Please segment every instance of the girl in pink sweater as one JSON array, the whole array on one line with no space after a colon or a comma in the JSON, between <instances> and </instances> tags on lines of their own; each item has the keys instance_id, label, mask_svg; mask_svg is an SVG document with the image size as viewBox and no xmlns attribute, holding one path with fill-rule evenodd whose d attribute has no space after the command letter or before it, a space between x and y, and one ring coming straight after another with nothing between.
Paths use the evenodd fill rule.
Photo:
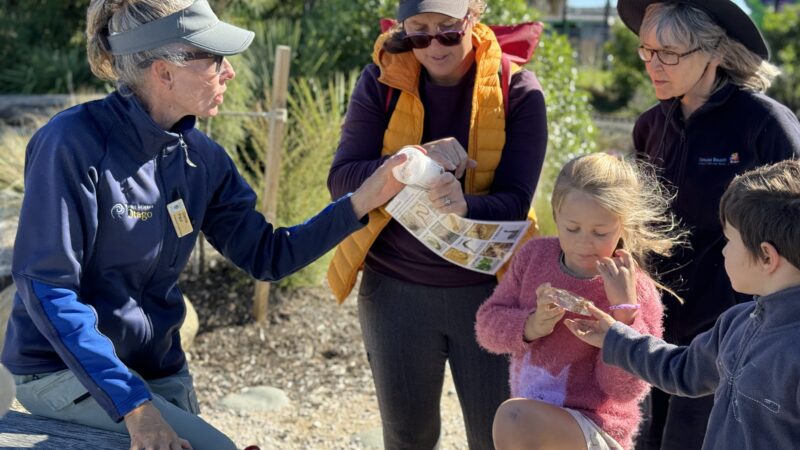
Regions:
<instances>
[{"instance_id":1,"label":"girl in pink sweater","mask_svg":"<svg viewBox=\"0 0 800 450\"><path fill-rule=\"evenodd\" d=\"M643 333L661 336L663 311L657 285L646 273L646 254L668 255L682 237L666 210L668 202L655 179L628 162L607 154L593 154L573 159L561 170L554 187L552 203L559 238L543 238L529 242L515 255L510 269L492 295L477 312L476 328L478 343L490 352L511 355L510 384L513 399L504 402L496 413L493 432L496 449L629 449L641 419L638 404L650 387L632 375L604 364L597 349L580 341L561 323L563 318L581 317L555 303L559 295L557 288L582 297Z\"/></svg>"}]
</instances>

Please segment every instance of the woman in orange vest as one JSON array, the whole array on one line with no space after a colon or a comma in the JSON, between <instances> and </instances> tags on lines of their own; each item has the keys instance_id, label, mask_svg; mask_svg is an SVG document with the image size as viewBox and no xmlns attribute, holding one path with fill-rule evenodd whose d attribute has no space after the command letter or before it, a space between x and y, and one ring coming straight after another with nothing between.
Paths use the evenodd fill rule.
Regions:
<instances>
[{"instance_id":1,"label":"woman in orange vest","mask_svg":"<svg viewBox=\"0 0 800 450\"><path fill-rule=\"evenodd\" d=\"M478 21L485 6L484 0L400 0L396 26L376 40L372 64L365 67L350 102L339 145L327 183L334 198L353 190L391 155L406 145L421 145L446 171L429 191L430 199L441 213L451 213L471 219L497 221L523 220L528 214L544 158L547 136L544 96L534 73L513 66L505 111L500 72L502 51L492 30ZM439 408L445 364L448 360L464 414L470 449L493 449L491 428L494 412L508 396L508 361L479 349L474 336L475 313L497 284L495 277L458 267L428 249L381 209L371 212L369 226L340 245L329 272L329 280L336 297L342 302L354 285L358 271L364 269L358 296L360 322L378 396L386 449L432 449L441 440Z\"/></svg>"}]
</instances>

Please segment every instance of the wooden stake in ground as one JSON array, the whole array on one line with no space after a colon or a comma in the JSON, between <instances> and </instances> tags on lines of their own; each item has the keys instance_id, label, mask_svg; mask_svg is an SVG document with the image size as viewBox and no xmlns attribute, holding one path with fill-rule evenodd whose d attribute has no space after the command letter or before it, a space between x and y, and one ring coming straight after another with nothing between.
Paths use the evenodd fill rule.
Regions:
<instances>
[{"instance_id":1,"label":"wooden stake in ground","mask_svg":"<svg viewBox=\"0 0 800 450\"><path fill-rule=\"evenodd\" d=\"M276 47L275 63L272 80L272 101L269 131L269 144L267 149L264 187L265 191L262 197L262 211L270 223L276 224L281 159L285 132L290 60L291 47L280 45ZM255 320L260 323L267 323L268 302L270 286L269 282L256 281L253 312Z\"/></svg>"}]
</instances>

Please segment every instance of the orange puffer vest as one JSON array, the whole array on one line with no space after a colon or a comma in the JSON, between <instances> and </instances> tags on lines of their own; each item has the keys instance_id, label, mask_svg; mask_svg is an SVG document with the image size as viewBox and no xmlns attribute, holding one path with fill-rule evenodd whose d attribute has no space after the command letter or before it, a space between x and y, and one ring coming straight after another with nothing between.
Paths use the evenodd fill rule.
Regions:
<instances>
[{"instance_id":1,"label":"orange puffer vest","mask_svg":"<svg viewBox=\"0 0 800 450\"><path fill-rule=\"evenodd\" d=\"M495 170L499 163L505 142L505 115L502 91L498 75L502 52L493 32L485 25L478 23L473 28L472 37L477 67L470 120L468 155L478 163L477 168L467 170L465 176L465 193L470 194L487 194L492 184ZM377 40L374 46L373 61L381 70L380 82L401 92L387 128L384 135L382 155L393 154L406 145L421 144L425 112L418 90L421 66L411 51L392 55L381 48L390 33L384 33ZM328 270L329 285L339 303L343 302L354 286L359 271L370 248L382 230L391 220L390 214L382 207L370 212L368 225L345 239L337 248ZM527 234L532 236L537 230L532 208L528 216L534 221ZM520 68L515 66L512 73Z\"/></svg>"}]
</instances>

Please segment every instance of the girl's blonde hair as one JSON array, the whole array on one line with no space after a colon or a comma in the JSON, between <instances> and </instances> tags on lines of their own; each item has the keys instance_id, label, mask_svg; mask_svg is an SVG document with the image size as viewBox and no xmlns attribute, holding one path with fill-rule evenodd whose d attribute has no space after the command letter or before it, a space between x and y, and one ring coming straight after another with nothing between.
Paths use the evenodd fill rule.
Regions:
<instances>
[{"instance_id":1,"label":"girl's blonde hair","mask_svg":"<svg viewBox=\"0 0 800 450\"><path fill-rule=\"evenodd\" d=\"M383 47L388 53L402 53L411 51L411 49L404 40L404 34L403 23L398 21L388 30L390 34L389 38L384 42ZM470 0L468 7L468 13L470 20L473 24L478 23L483 13L487 9L487 4L485 0Z\"/></svg>"},{"instance_id":2,"label":"girl's blonde hair","mask_svg":"<svg viewBox=\"0 0 800 450\"><path fill-rule=\"evenodd\" d=\"M127 55L111 55L107 40L109 35L126 31L184 9L191 5L194 0L91 0L87 13L87 24L86 28L88 60L93 73L101 79L116 82L118 88L127 87L136 92L142 85L143 65L158 59L167 60L179 65L183 63L185 55L185 47L179 44L171 44L160 48Z\"/></svg>"},{"instance_id":3,"label":"girl's blonde hair","mask_svg":"<svg viewBox=\"0 0 800 450\"><path fill-rule=\"evenodd\" d=\"M774 78L781 73L779 69L745 47L742 43L732 38L705 12L688 4L677 2L665 2L648 5L639 33L640 37L654 29L660 44L684 44L689 49L700 48L703 53L719 57L720 62L715 89L728 81L740 87L757 92L765 92L770 86Z\"/></svg>"},{"instance_id":4,"label":"girl's blonde hair","mask_svg":"<svg viewBox=\"0 0 800 450\"><path fill-rule=\"evenodd\" d=\"M675 247L685 242L686 232L680 228L674 216L669 210L669 204L673 197L659 182L653 169L645 163L641 162L634 163L619 157L603 153L595 153L575 158L568 162L561 170L555 182L552 195L552 207L555 218L569 193L577 191L590 195L601 207L619 218L621 225L621 238L618 247L629 251L642 270L652 277L649 259L653 254L666 257L671 255ZM660 284L656 281L659 287L675 295L670 289Z\"/></svg>"}]
</instances>

